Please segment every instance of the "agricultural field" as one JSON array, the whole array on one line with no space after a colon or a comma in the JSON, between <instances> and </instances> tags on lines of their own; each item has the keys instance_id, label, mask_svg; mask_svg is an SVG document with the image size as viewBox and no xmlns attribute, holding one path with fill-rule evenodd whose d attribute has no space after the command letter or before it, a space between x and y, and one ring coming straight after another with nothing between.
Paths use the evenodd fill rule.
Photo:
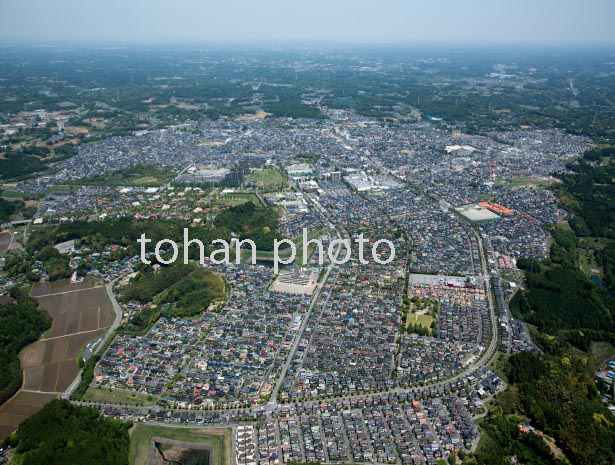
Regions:
<instances>
[{"instance_id":1,"label":"agricultural field","mask_svg":"<svg viewBox=\"0 0 615 465\"><path fill-rule=\"evenodd\" d=\"M66 390L79 373L78 358L84 345L104 335L115 319L104 287L95 285L93 280L85 280L80 283L72 283L65 280L52 283L40 283L33 286L31 294L53 318L53 325L41 339L22 350L20 360L23 372L23 383L20 391L0 408L0 439L14 431L19 423Z\"/></svg>"},{"instance_id":2,"label":"agricultural field","mask_svg":"<svg viewBox=\"0 0 615 465\"><path fill-rule=\"evenodd\" d=\"M0 441L15 431L20 423L37 412L46 404L58 396L54 393L31 392L20 390L16 395L0 407Z\"/></svg>"},{"instance_id":3,"label":"agricultural field","mask_svg":"<svg viewBox=\"0 0 615 465\"><path fill-rule=\"evenodd\" d=\"M194 428L177 428L165 426L153 426L138 424L133 430L131 435L129 453L129 463L132 465L143 465L147 464L150 453L154 451L153 447L150 447L152 438L156 437L189 443L211 445L212 447L211 454L209 458L209 465L231 465L231 437L232 433L230 429Z\"/></svg>"},{"instance_id":4,"label":"agricultural field","mask_svg":"<svg viewBox=\"0 0 615 465\"><path fill-rule=\"evenodd\" d=\"M0 441L16 430L20 423L30 416L39 411L44 405L57 397L57 395L43 392L29 392L20 390L13 398L0 407Z\"/></svg>"},{"instance_id":5,"label":"agricultural field","mask_svg":"<svg viewBox=\"0 0 615 465\"><path fill-rule=\"evenodd\" d=\"M57 294L62 294L66 292L71 292L88 289L95 287L95 282L90 279L85 279L78 283L70 283L66 280L50 282L41 282L32 287L30 292L30 296L35 298Z\"/></svg>"},{"instance_id":6,"label":"agricultural field","mask_svg":"<svg viewBox=\"0 0 615 465\"><path fill-rule=\"evenodd\" d=\"M82 348L89 342L103 335L114 319L109 301L104 287L92 287L93 281L72 284L67 281L45 283L35 286L31 294L54 319L52 327L40 340L24 349L21 355L21 362L24 373L23 390L62 393L78 375L78 357Z\"/></svg>"}]
</instances>

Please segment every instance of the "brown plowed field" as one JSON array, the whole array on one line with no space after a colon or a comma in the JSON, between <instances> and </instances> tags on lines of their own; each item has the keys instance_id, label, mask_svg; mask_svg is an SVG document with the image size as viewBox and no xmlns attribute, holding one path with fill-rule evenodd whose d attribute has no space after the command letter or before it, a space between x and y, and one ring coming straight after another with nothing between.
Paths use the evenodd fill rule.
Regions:
<instances>
[{"instance_id":1,"label":"brown plowed field","mask_svg":"<svg viewBox=\"0 0 615 465\"><path fill-rule=\"evenodd\" d=\"M37 411L48 402L64 392L76 377L79 371L77 359L81 350L86 344L99 338L113 322L111 307L104 287L95 287L93 280L85 280L81 283L72 284L66 280L58 282L37 284L32 289L31 294L54 319L52 329L38 341L25 348L20 355L24 378L21 390L11 399L0 407L0 440L12 433L23 420Z\"/></svg>"}]
</instances>

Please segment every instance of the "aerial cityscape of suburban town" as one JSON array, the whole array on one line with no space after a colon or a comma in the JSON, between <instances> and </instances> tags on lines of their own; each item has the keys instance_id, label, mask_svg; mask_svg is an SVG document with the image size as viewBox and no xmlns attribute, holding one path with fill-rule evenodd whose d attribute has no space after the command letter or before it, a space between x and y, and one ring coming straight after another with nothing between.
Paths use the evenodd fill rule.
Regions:
<instances>
[{"instance_id":1,"label":"aerial cityscape of suburban town","mask_svg":"<svg viewBox=\"0 0 615 465\"><path fill-rule=\"evenodd\" d=\"M469 58L453 49L413 52L375 48L288 49L6 48L0 48L0 463L91 463L247 465L348 464L613 464L615 376L615 259L613 211L613 102L615 67L612 50L596 52L596 59L511 51L478 52ZM81 462L66 439L31 439L53 423L69 431L116 437L86 453L108 461ZM52 462L50 446L63 452Z\"/></svg>"}]
</instances>

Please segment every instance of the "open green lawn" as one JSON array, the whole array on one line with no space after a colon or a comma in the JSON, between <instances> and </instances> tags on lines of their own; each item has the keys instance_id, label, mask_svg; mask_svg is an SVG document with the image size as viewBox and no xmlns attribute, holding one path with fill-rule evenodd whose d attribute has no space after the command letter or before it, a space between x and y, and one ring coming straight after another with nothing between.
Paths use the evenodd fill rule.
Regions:
<instances>
[{"instance_id":1,"label":"open green lawn","mask_svg":"<svg viewBox=\"0 0 615 465\"><path fill-rule=\"evenodd\" d=\"M263 206L262 204L256 195L252 193L239 192L237 193L229 193L219 197L220 198L212 203L215 205L219 205L234 206L243 204L249 201L253 203L257 206Z\"/></svg>"},{"instance_id":2,"label":"open green lawn","mask_svg":"<svg viewBox=\"0 0 615 465\"><path fill-rule=\"evenodd\" d=\"M597 369L607 360L615 356L615 348L610 343L606 342L592 342L588 356L587 364L590 375L594 376Z\"/></svg>"},{"instance_id":3,"label":"open green lawn","mask_svg":"<svg viewBox=\"0 0 615 465\"><path fill-rule=\"evenodd\" d=\"M67 193L72 191L76 189L72 186L64 185L54 185L48 189L46 193L52 193L56 192L61 193Z\"/></svg>"},{"instance_id":4,"label":"open green lawn","mask_svg":"<svg viewBox=\"0 0 615 465\"><path fill-rule=\"evenodd\" d=\"M230 196L226 196L216 201L212 202L213 205L220 206L230 206L230 207L234 206L241 205L248 202L250 200L241 198L237 198Z\"/></svg>"},{"instance_id":5,"label":"open green lawn","mask_svg":"<svg viewBox=\"0 0 615 465\"><path fill-rule=\"evenodd\" d=\"M124 391L110 390L107 388L90 387L86 392L82 400L91 401L113 403L127 403L132 404L136 403L146 405L153 405L153 399L148 401L148 396L142 394L123 392Z\"/></svg>"},{"instance_id":6,"label":"open green lawn","mask_svg":"<svg viewBox=\"0 0 615 465\"><path fill-rule=\"evenodd\" d=\"M411 324L417 324L426 328L430 328L431 324L434 319L432 316L425 314L408 313L405 324L406 328Z\"/></svg>"},{"instance_id":7,"label":"open green lawn","mask_svg":"<svg viewBox=\"0 0 615 465\"><path fill-rule=\"evenodd\" d=\"M150 442L153 437L167 438L176 440L201 444L211 444L213 447L213 452L209 462L210 465L231 465L232 430L228 429L200 428L179 428L167 426L157 426L137 424L132 431L130 440L129 453L129 461L130 465L145 465L149 456Z\"/></svg>"},{"instance_id":8,"label":"open green lawn","mask_svg":"<svg viewBox=\"0 0 615 465\"><path fill-rule=\"evenodd\" d=\"M255 182L258 186L267 188L268 187L285 187L288 185L287 181L282 174L278 171L274 169L267 169L263 170L255 170L246 177L246 182Z\"/></svg>"},{"instance_id":9,"label":"open green lawn","mask_svg":"<svg viewBox=\"0 0 615 465\"><path fill-rule=\"evenodd\" d=\"M603 272L602 265L596 261L595 252L604 248L608 243L608 239L601 238L581 237L579 240L579 247L577 248L579 256L579 265L584 273L590 277L595 274L597 274L601 277L603 276ZM591 270L598 270L598 273L596 273Z\"/></svg>"},{"instance_id":10,"label":"open green lawn","mask_svg":"<svg viewBox=\"0 0 615 465\"><path fill-rule=\"evenodd\" d=\"M159 184L160 182L156 177L150 176L141 176L143 177L139 177L132 180L132 184L139 186L148 185Z\"/></svg>"},{"instance_id":11,"label":"open green lawn","mask_svg":"<svg viewBox=\"0 0 615 465\"><path fill-rule=\"evenodd\" d=\"M556 227L564 231L573 232L573 231L568 221L562 221L557 224Z\"/></svg>"},{"instance_id":12,"label":"open green lawn","mask_svg":"<svg viewBox=\"0 0 615 465\"><path fill-rule=\"evenodd\" d=\"M23 199L23 194L20 192L5 190L0 187L0 197L7 199Z\"/></svg>"},{"instance_id":13,"label":"open green lawn","mask_svg":"<svg viewBox=\"0 0 615 465\"><path fill-rule=\"evenodd\" d=\"M553 181L551 180L528 176L514 177L510 183L510 187L516 187L526 185L534 185L543 187L547 187L553 184Z\"/></svg>"},{"instance_id":14,"label":"open green lawn","mask_svg":"<svg viewBox=\"0 0 615 465\"><path fill-rule=\"evenodd\" d=\"M254 193L248 192L235 192L231 194L228 195L236 196L235 197L253 201L254 202L258 202L258 199Z\"/></svg>"}]
</instances>

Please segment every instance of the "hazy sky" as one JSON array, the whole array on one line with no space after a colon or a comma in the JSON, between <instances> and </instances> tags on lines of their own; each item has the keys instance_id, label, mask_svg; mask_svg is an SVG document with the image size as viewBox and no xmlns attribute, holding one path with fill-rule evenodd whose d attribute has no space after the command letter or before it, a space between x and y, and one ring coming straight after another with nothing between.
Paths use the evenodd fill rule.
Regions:
<instances>
[{"instance_id":1,"label":"hazy sky","mask_svg":"<svg viewBox=\"0 0 615 465\"><path fill-rule=\"evenodd\" d=\"M615 43L615 0L312 0L30 0L0 0L0 39L4 42L30 41L89 40L152 42L175 41L231 40L356 41L415 41L511 42L545 41L554 42L602 42Z\"/></svg>"}]
</instances>

